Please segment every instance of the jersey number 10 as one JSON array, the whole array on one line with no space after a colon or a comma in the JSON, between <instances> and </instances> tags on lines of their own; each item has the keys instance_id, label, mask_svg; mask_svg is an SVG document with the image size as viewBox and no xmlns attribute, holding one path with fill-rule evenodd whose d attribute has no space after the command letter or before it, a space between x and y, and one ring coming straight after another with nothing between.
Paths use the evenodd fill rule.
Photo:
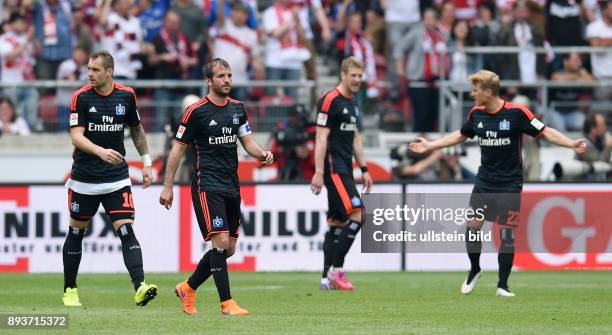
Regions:
<instances>
[{"instance_id":1,"label":"jersey number 10","mask_svg":"<svg viewBox=\"0 0 612 335\"><path fill-rule=\"evenodd\" d=\"M124 200L123 204L121 205L125 208L134 208L133 198L132 194L128 192L124 192L122 195Z\"/></svg>"}]
</instances>

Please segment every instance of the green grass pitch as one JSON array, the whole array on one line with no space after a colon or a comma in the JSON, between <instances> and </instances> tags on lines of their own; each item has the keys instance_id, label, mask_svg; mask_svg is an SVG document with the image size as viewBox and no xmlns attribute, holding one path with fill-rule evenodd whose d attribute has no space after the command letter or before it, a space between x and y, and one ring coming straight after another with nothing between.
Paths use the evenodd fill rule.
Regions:
<instances>
[{"instance_id":1,"label":"green grass pitch","mask_svg":"<svg viewBox=\"0 0 612 335\"><path fill-rule=\"evenodd\" d=\"M233 297L252 314L245 317L225 317L220 315L217 294L211 279L198 290L197 303L199 314L191 317L184 314L173 291L174 285L185 278L188 274L147 274L147 281L160 287L159 296L145 307L135 307L133 300L134 293L127 273L113 274L81 274L78 280L82 308L65 308L61 302L63 279L62 274L0 274L0 313L69 313L69 330L14 330L0 329L0 334L59 334L63 333L86 334L316 334L586 334L612 334L612 272L514 272L510 279L511 289L518 294L515 298L494 297L497 274L493 272L484 273L475 291L470 296L463 296L458 292L465 273L349 273L350 278L357 288L354 292L319 292L318 273L230 273Z\"/></svg>"}]
</instances>

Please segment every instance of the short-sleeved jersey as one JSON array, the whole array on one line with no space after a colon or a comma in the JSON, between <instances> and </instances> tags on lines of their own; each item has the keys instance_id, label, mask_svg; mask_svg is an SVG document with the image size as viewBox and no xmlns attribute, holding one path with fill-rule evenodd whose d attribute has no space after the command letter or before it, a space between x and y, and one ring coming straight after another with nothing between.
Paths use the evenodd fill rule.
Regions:
<instances>
[{"instance_id":1,"label":"short-sleeved jersey","mask_svg":"<svg viewBox=\"0 0 612 335\"><path fill-rule=\"evenodd\" d=\"M115 150L125 157L124 134L124 126L135 127L140 124L140 118L138 114L136 98L133 89L115 82L112 91L106 95L99 94L91 85L84 86L73 93L70 108L69 124L71 128L78 127L85 128L84 136L100 147ZM125 161L118 165L107 163L97 156L89 154L75 148L73 155L74 162L72 168L71 179L80 182L97 184L114 182L122 180L129 179L128 166Z\"/></svg>"},{"instance_id":2,"label":"short-sleeved jersey","mask_svg":"<svg viewBox=\"0 0 612 335\"><path fill-rule=\"evenodd\" d=\"M522 165L522 135L525 133L535 137L539 135L546 126L535 117L529 109L522 105L505 102L500 110L492 114L487 112L485 106L475 106L470 112L467 120L461 129L461 134L470 138L477 136L481 151L481 165L478 171L477 177L484 182L494 184L522 184L523 180Z\"/></svg>"},{"instance_id":3,"label":"short-sleeved jersey","mask_svg":"<svg viewBox=\"0 0 612 335\"><path fill-rule=\"evenodd\" d=\"M358 108L353 100L343 96L336 88L325 94L319 101L317 105L317 126L328 127L330 131L325 159L325 174L337 173L353 176L352 157L354 152L353 141L358 128L357 121L359 114Z\"/></svg>"},{"instance_id":4,"label":"short-sleeved jersey","mask_svg":"<svg viewBox=\"0 0 612 335\"><path fill-rule=\"evenodd\" d=\"M216 105L207 97L187 107L182 117L174 139L180 143L193 145L196 153L196 175L194 181L200 192L217 192L239 194L239 181L237 171L238 166L237 149L237 140L252 133L244 105L239 101L230 98L225 106Z\"/></svg>"}]
</instances>

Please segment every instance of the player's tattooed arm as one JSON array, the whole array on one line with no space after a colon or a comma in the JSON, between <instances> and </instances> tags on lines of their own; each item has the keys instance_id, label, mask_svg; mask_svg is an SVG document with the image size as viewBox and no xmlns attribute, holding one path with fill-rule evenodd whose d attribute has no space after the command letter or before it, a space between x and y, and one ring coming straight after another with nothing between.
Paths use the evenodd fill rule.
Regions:
<instances>
[{"instance_id":1,"label":"player's tattooed arm","mask_svg":"<svg viewBox=\"0 0 612 335\"><path fill-rule=\"evenodd\" d=\"M138 125L138 126L130 128L130 134L136 148L138 152L141 156L147 154L148 154L148 146L146 136L144 129L142 125Z\"/></svg>"},{"instance_id":2,"label":"player's tattooed arm","mask_svg":"<svg viewBox=\"0 0 612 335\"><path fill-rule=\"evenodd\" d=\"M144 164L143 168L142 173L143 188L150 186L153 180L152 167L151 168L152 163L150 155L148 153L148 148L146 136L143 126L140 123L138 126L130 128L130 133L135 146L137 150L141 156Z\"/></svg>"}]
</instances>

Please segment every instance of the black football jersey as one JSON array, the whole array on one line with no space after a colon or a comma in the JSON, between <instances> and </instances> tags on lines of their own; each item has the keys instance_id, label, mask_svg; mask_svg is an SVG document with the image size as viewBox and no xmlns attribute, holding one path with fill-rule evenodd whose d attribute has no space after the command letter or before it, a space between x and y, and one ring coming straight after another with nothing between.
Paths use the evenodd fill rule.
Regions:
<instances>
[{"instance_id":1,"label":"black football jersey","mask_svg":"<svg viewBox=\"0 0 612 335\"><path fill-rule=\"evenodd\" d=\"M206 97L187 107L182 117L174 140L184 144L192 144L196 153L196 174L194 182L200 192L217 192L239 194L237 144L238 138L252 134L244 105L239 101L230 98L225 106L216 105Z\"/></svg>"},{"instance_id":2,"label":"black football jersey","mask_svg":"<svg viewBox=\"0 0 612 335\"><path fill-rule=\"evenodd\" d=\"M343 96L337 89L333 89L324 95L319 101L317 105L317 125L329 128L330 132L328 140L327 152L325 158L325 174L338 173L353 176L352 159L354 151L353 143L358 127L357 121L359 116L359 110L354 101L354 100Z\"/></svg>"},{"instance_id":3,"label":"black football jersey","mask_svg":"<svg viewBox=\"0 0 612 335\"><path fill-rule=\"evenodd\" d=\"M125 156L124 135L124 126L135 127L140 124L140 118L138 114L136 97L133 89L115 82L112 91L105 95L100 94L90 85L86 85L73 93L70 109L69 124L71 128L78 127L85 127L84 136L100 147L112 149ZM75 148L73 155L74 162L72 168L71 179L81 182L90 183L108 183L128 179L128 166L125 161L118 165L107 163L97 156L89 154Z\"/></svg>"},{"instance_id":4,"label":"black football jersey","mask_svg":"<svg viewBox=\"0 0 612 335\"><path fill-rule=\"evenodd\" d=\"M487 112L485 106L476 106L472 108L465 123L461 129L463 135L470 138L477 136L481 151L481 164L478 170L477 177L484 182L492 184L522 184L523 180L522 163L522 135L525 133L535 137L542 133L545 126L541 121L537 119L529 109L522 105L505 102L499 111L491 114Z\"/></svg>"}]
</instances>

